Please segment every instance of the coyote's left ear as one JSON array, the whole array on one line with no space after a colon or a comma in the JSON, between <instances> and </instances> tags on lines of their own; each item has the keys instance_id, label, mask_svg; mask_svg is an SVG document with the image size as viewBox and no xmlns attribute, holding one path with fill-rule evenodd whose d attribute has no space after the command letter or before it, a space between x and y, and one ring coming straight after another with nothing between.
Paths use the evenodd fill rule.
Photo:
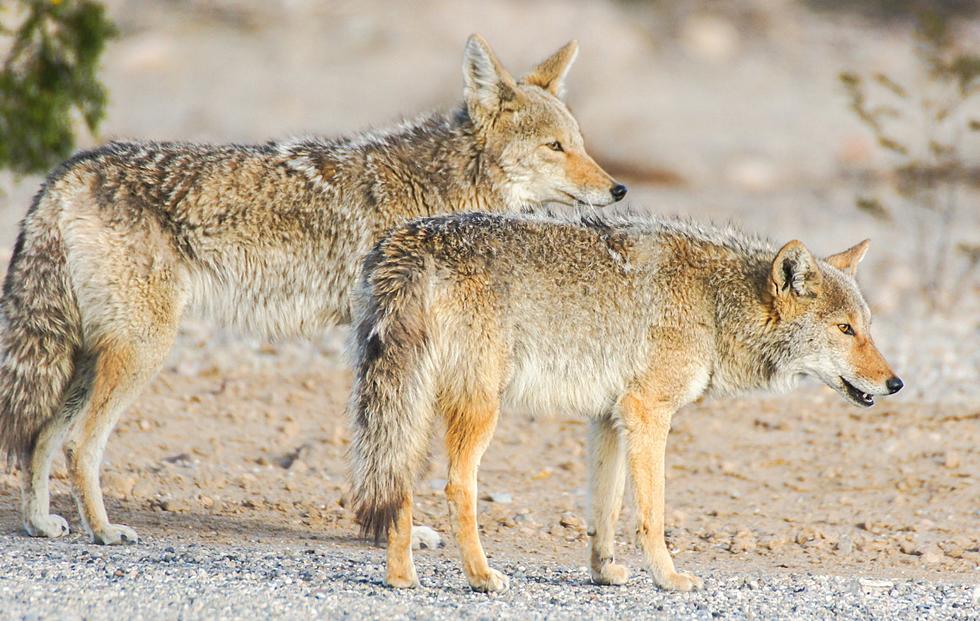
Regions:
<instances>
[{"instance_id":1,"label":"coyote's left ear","mask_svg":"<svg viewBox=\"0 0 980 621\"><path fill-rule=\"evenodd\" d=\"M564 79L569 69L577 57L578 49L578 41L572 40L524 76L521 81L526 84L538 86L550 92L559 98L564 96Z\"/></svg>"},{"instance_id":2,"label":"coyote's left ear","mask_svg":"<svg viewBox=\"0 0 980 621\"><path fill-rule=\"evenodd\" d=\"M821 280L821 275L815 258L803 243L796 239L787 243L779 250L771 266L771 293L777 301L785 301L797 298L812 298L818 294Z\"/></svg>"},{"instance_id":3,"label":"coyote's left ear","mask_svg":"<svg viewBox=\"0 0 980 621\"><path fill-rule=\"evenodd\" d=\"M853 276L856 274L857 267L865 255L869 247L870 239L866 239L850 248L842 252L826 257L825 261L832 266Z\"/></svg>"}]
</instances>

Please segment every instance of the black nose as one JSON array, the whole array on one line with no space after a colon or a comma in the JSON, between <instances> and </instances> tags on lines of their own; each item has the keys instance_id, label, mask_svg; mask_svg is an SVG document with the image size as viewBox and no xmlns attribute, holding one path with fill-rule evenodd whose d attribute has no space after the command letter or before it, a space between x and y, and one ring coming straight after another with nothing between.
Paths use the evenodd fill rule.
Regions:
<instances>
[{"instance_id":1,"label":"black nose","mask_svg":"<svg viewBox=\"0 0 980 621\"><path fill-rule=\"evenodd\" d=\"M886 386L888 389L890 394L896 393L903 388L904 384L902 380L895 375L886 381Z\"/></svg>"},{"instance_id":2,"label":"black nose","mask_svg":"<svg viewBox=\"0 0 980 621\"><path fill-rule=\"evenodd\" d=\"M610 190L610 192L615 201L619 201L623 199L627 193L628 189L625 185L621 184L615 184Z\"/></svg>"}]
</instances>

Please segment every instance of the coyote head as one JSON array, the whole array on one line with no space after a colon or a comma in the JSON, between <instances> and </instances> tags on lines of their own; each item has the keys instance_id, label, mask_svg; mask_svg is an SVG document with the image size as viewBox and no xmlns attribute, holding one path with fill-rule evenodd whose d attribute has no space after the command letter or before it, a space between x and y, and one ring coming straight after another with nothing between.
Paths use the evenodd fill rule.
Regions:
<instances>
[{"instance_id":1,"label":"coyote head","mask_svg":"<svg viewBox=\"0 0 980 621\"><path fill-rule=\"evenodd\" d=\"M815 376L853 403L865 407L873 405L875 396L897 393L903 385L876 347L870 335L871 315L855 280L856 268L868 249L869 241L864 241L845 251L820 260L814 257L801 242L794 240L783 246L772 263L769 287L772 309L780 322L786 327L787 347L797 371Z\"/></svg>"},{"instance_id":2,"label":"coyote head","mask_svg":"<svg viewBox=\"0 0 980 621\"><path fill-rule=\"evenodd\" d=\"M577 42L571 41L519 80L515 80L500 63L485 40L478 35L472 35L467 42L464 56L465 100L467 110L490 161L497 169L502 189L513 205L534 206L550 202L572 205L604 206L624 198L627 188L615 180L588 155L577 123L562 100L564 78L577 54Z\"/></svg>"}]
</instances>

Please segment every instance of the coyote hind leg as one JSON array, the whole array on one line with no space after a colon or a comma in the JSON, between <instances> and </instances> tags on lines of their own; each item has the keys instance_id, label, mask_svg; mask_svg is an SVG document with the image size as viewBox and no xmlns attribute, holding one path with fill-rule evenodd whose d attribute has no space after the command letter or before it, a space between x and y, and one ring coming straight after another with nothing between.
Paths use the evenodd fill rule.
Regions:
<instances>
[{"instance_id":1,"label":"coyote hind leg","mask_svg":"<svg viewBox=\"0 0 980 621\"><path fill-rule=\"evenodd\" d=\"M22 461L21 512L25 531L31 536L53 538L63 536L69 532L68 522L61 516L50 513L50 494L49 483L51 466L55 455L62 446L85 398L90 385L92 360L88 357L80 357L76 364L74 376L67 391L64 405L55 417L46 423L40 432L29 456Z\"/></svg>"},{"instance_id":2,"label":"coyote hind leg","mask_svg":"<svg viewBox=\"0 0 980 621\"><path fill-rule=\"evenodd\" d=\"M135 543L139 540L136 532L127 526L109 523L99 479L99 471L108 438L122 413L160 368L172 344L175 331L169 328L138 344L130 342L104 342L99 350L95 364L91 391L73 426L72 437L66 446L65 451L73 492L83 525L94 543L105 544Z\"/></svg>"},{"instance_id":3,"label":"coyote hind leg","mask_svg":"<svg viewBox=\"0 0 980 621\"><path fill-rule=\"evenodd\" d=\"M32 452L22 463L21 510L24 530L33 537L57 538L69 533L69 524L63 517L50 513L50 497L49 480L51 467L54 456L63 443L70 421L60 412L57 417L48 422L39 435Z\"/></svg>"}]
</instances>

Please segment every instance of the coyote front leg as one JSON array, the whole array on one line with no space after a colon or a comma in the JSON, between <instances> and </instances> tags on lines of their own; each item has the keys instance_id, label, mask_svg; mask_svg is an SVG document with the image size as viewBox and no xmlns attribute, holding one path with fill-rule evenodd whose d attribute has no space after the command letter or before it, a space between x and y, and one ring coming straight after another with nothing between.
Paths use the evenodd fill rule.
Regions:
<instances>
[{"instance_id":1,"label":"coyote front leg","mask_svg":"<svg viewBox=\"0 0 980 621\"><path fill-rule=\"evenodd\" d=\"M634 493L638 515L638 533L640 542L655 581L660 587L668 590L687 591L700 589L704 586L700 579L690 574L677 572L664 539L665 456L666 442L672 416L677 407L650 394L628 394L621 403L621 416L626 429L627 459L634 484Z\"/></svg>"}]
</instances>

